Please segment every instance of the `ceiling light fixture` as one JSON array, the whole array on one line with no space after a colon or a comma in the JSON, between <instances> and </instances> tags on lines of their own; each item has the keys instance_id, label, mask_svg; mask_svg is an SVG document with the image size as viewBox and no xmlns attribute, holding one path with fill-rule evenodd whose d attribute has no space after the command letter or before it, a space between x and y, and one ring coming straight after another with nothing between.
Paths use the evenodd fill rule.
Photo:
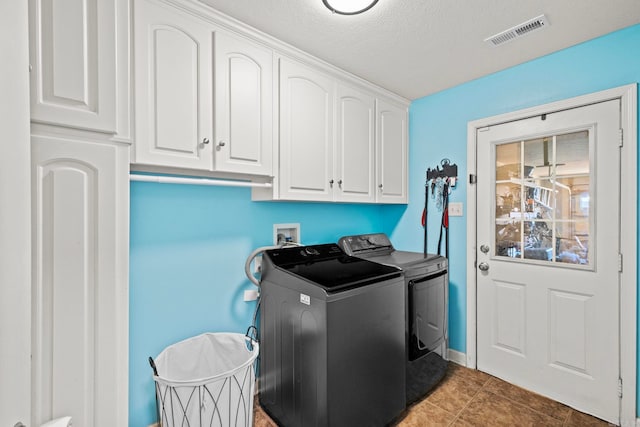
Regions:
<instances>
[{"instance_id":1,"label":"ceiling light fixture","mask_svg":"<svg viewBox=\"0 0 640 427\"><path fill-rule=\"evenodd\" d=\"M330 10L335 13L345 15L353 15L361 13L366 11L373 7L379 0L322 0L325 6Z\"/></svg>"}]
</instances>

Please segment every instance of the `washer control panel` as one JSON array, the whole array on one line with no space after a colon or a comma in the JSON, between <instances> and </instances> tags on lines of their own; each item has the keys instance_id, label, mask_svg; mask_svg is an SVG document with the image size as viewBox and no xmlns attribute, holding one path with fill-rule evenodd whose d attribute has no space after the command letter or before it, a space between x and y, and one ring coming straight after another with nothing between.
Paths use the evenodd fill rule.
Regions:
<instances>
[{"instance_id":1,"label":"washer control panel","mask_svg":"<svg viewBox=\"0 0 640 427\"><path fill-rule=\"evenodd\" d=\"M373 234L366 234L351 236L347 236L340 239L339 244L342 249L349 255L358 255L366 253L370 253L393 250L393 247L387 235L383 233L375 233Z\"/></svg>"}]
</instances>

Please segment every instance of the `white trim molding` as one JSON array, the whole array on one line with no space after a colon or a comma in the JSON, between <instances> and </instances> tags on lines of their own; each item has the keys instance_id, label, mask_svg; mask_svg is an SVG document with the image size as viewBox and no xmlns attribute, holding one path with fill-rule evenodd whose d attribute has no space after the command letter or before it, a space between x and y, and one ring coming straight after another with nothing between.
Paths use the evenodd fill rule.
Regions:
<instances>
[{"instance_id":1,"label":"white trim molding","mask_svg":"<svg viewBox=\"0 0 640 427\"><path fill-rule=\"evenodd\" d=\"M523 119L546 113L617 99L621 99L621 127L624 139L621 158L621 217L620 250L624 257L624 263L620 278L620 376L622 380L622 392L620 416L620 423L624 426L640 425L636 412L636 389L637 375L636 368L637 356L636 352L637 330L637 209L637 146L638 142L637 123L637 84L632 84L556 102L469 122L467 130L467 166L469 175L477 175L476 137L478 130L490 126ZM477 200L475 184L467 183L467 228L468 244L466 257L467 269L467 329L466 366L475 369L477 365L477 332L476 247L477 226L476 221Z\"/></svg>"},{"instance_id":2,"label":"white trim molding","mask_svg":"<svg viewBox=\"0 0 640 427\"><path fill-rule=\"evenodd\" d=\"M451 362L455 363L464 367L467 367L467 356L463 353L452 349L448 349L448 360Z\"/></svg>"}]
</instances>

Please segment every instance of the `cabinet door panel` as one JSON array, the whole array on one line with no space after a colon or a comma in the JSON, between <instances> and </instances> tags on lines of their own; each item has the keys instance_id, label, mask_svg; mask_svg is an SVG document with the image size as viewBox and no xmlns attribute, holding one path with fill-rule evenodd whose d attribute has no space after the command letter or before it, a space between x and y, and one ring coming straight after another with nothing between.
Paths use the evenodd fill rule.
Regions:
<instances>
[{"instance_id":1,"label":"cabinet door panel","mask_svg":"<svg viewBox=\"0 0 640 427\"><path fill-rule=\"evenodd\" d=\"M218 33L215 38L216 100L216 131L215 170L222 171L270 175L272 171L272 115L273 107L272 54L270 50L225 34Z\"/></svg>"},{"instance_id":2,"label":"cabinet door panel","mask_svg":"<svg viewBox=\"0 0 640 427\"><path fill-rule=\"evenodd\" d=\"M103 427L127 424L127 366L126 355L128 351L128 290L127 286L128 234L128 148L124 146L71 141L33 136L32 140L33 230L34 245L32 307L33 315L32 384L33 396L32 423L39 425L55 416L72 415L75 425Z\"/></svg>"},{"instance_id":3,"label":"cabinet door panel","mask_svg":"<svg viewBox=\"0 0 640 427\"><path fill-rule=\"evenodd\" d=\"M377 201L383 203L407 203L407 110L378 99L377 106L377 162L378 166Z\"/></svg>"},{"instance_id":4,"label":"cabinet door panel","mask_svg":"<svg viewBox=\"0 0 640 427\"><path fill-rule=\"evenodd\" d=\"M280 147L280 180L281 197L302 200L330 200L332 196L332 188L330 182L332 178L333 112L334 95L333 82L323 75L299 65L285 60L281 60L280 76L281 84L280 88L281 92L280 102L281 116L280 132L281 136Z\"/></svg>"},{"instance_id":5,"label":"cabinet door panel","mask_svg":"<svg viewBox=\"0 0 640 427\"><path fill-rule=\"evenodd\" d=\"M135 3L136 91L136 131L135 162L139 163L210 170L212 166L212 152L210 140L212 136L212 40L213 34L206 24L167 6L144 0Z\"/></svg>"},{"instance_id":6,"label":"cabinet door panel","mask_svg":"<svg viewBox=\"0 0 640 427\"><path fill-rule=\"evenodd\" d=\"M108 132L116 132L116 40L115 1L81 0L31 0L31 63L34 68L31 74L31 118L35 121Z\"/></svg>"},{"instance_id":7,"label":"cabinet door panel","mask_svg":"<svg viewBox=\"0 0 640 427\"><path fill-rule=\"evenodd\" d=\"M374 185L374 123L375 101L373 97L355 89L340 86L338 90L337 135L336 171L335 175L338 183L338 192L336 196L337 200L346 201L373 202L375 198Z\"/></svg>"},{"instance_id":8,"label":"cabinet door panel","mask_svg":"<svg viewBox=\"0 0 640 427\"><path fill-rule=\"evenodd\" d=\"M160 26L152 29L152 50L149 54L154 58L151 71L155 89L154 99L155 115L152 119L152 126L153 150L197 157L198 153L198 118L199 106L198 81L199 77L198 56L199 43L186 34L172 27Z\"/></svg>"}]
</instances>

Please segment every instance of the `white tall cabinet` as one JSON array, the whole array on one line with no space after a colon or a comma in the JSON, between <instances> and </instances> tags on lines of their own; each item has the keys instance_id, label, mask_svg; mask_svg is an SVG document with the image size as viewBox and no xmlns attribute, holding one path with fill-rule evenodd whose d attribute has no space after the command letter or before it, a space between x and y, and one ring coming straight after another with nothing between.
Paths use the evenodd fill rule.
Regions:
<instances>
[{"instance_id":1,"label":"white tall cabinet","mask_svg":"<svg viewBox=\"0 0 640 427\"><path fill-rule=\"evenodd\" d=\"M31 182L32 237L31 420L22 420L31 425L39 425L55 417L72 416L76 426L119 426L128 424L128 263L130 106L130 0L29 0L31 91Z\"/></svg>"}]
</instances>

